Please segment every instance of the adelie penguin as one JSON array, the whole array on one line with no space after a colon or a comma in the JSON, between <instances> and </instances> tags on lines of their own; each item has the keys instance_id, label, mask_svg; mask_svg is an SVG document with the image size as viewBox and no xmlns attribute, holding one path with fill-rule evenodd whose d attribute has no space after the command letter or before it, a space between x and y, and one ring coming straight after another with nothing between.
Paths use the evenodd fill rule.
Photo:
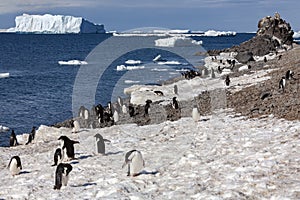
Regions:
<instances>
[{"instance_id":1,"label":"adelie penguin","mask_svg":"<svg viewBox=\"0 0 300 200\"><path fill-rule=\"evenodd\" d=\"M229 86L230 84L230 79L228 75L227 74L225 81L226 86Z\"/></svg>"},{"instance_id":2,"label":"adelie penguin","mask_svg":"<svg viewBox=\"0 0 300 200\"><path fill-rule=\"evenodd\" d=\"M63 159L61 160L65 160L65 156L67 156L67 160L71 160L75 158L74 145L75 144L79 143L78 141L74 141L70 139L66 136L61 136L57 139L60 140L61 140L62 151L62 155Z\"/></svg>"},{"instance_id":3,"label":"adelie penguin","mask_svg":"<svg viewBox=\"0 0 300 200\"><path fill-rule=\"evenodd\" d=\"M176 97L173 97L172 101L172 105L173 109L179 109L179 105L177 99L176 101Z\"/></svg>"},{"instance_id":4,"label":"adelie penguin","mask_svg":"<svg viewBox=\"0 0 300 200\"><path fill-rule=\"evenodd\" d=\"M57 148L54 154L54 164L51 166L56 166L57 164L62 162L62 153L61 148Z\"/></svg>"},{"instance_id":5,"label":"adelie penguin","mask_svg":"<svg viewBox=\"0 0 300 200\"><path fill-rule=\"evenodd\" d=\"M134 106L131 104L130 103L128 107L129 111L129 116L132 117L134 116L135 112Z\"/></svg>"},{"instance_id":6,"label":"adelie penguin","mask_svg":"<svg viewBox=\"0 0 300 200\"><path fill-rule=\"evenodd\" d=\"M29 134L27 143L24 145L28 145L29 143L33 143L32 142L35 138L36 129L35 131L36 127L34 125L30 134Z\"/></svg>"},{"instance_id":7,"label":"adelie penguin","mask_svg":"<svg viewBox=\"0 0 300 200\"><path fill-rule=\"evenodd\" d=\"M101 134L100 135L99 133L94 136L95 137L96 147L96 153L101 154L103 154L104 156L105 152L105 142L111 142L108 140L103 138Z\"/></svg>"},{"instance_id":8,"label":"adelie penguin","mask_svg":"<svg viewBox=\"0 0 300 200\"><path fill-rule=\"evenodd\" d=\"M195 105L192 111L192 117L195 122L199 121L200 119L200 115L197 107Z\"/></svg>"},{"instance_id":9,"label":"adelie penguin","mask_svg":"<svg viewBox=\"0 0 300 200\"><path fill-rule=\"evenodd\" d=\"M18 143L15 132L14 131L13 129L10 136L10 147L15 146L19 145L18 144Z\"/></svg>"},{"instance_id":10,"label":"adelie penguin","mask_svg":"<svg viewBox=\"0 0 300 200\"><path fill-rule=\"evenodd\" d=\"M150 105L152 102L152 101L148 99L147 101L146 99L144 110L145 111L144 116L148 116L149 114Z\"/></svg>"},{"instance_id":11,"label":"adelie penguin","mask_svg":"<svg viewBox=\"0 0 300 200\"><path fill-rule=\"evenodd\" d=\"M22 167L21 160L19 156L13 156L10 161L8 165L9 170L11 174L12 175L14 176L19 174L22 169Z\"/></svg>"},{"instance_id":12,"label":"adelie penguin","mask_svg":"<svg viewBox=\"0 0 300 200\"><path fill-rule=\"evenodd\" d=\"M288 70L286 73L286 77L285 75L286 80L289 80L294 79L294 72L292 70Z\"/></svg>"},{"instance_id":13,"label":"adelie penguin","mask_svg":"<svg viewBox=\"0 0 300 200\"><path fill-rule=\"evenodd\" d=\"M72 133L78 133L80 130L80 125L78 121L76 120L73 121L73 126Z\"/></svg>"},{"instance_id":14,"label":"adelie penguin","mask_svg":"<svg viewBox=\"0 0 300 200\"><path fill-rule=\"evenodd\" d=\"M64 163L60 163L57 167L56 169L55 176L55 184L54 189L56 190L60 190L62 186L62 185L67 186L68 181L69 179L69 175L72 170L72 166L69 164Z\"/></svg>"},{"instance_id":15,"label":"adelie penguin","mask_svg":"<svg viewBox=\"0 0 300 200\"><path fill-rule=\"evenodd\" d=\"M132 150L128 152L127 152L125 156L125 161L121 168L123 168L127 165L128 165L128 169L127 176L138 176L143 168L145 167L145 163L142 156L141 152L137 150Z\"/></svg>"},{"instance_id":16,"label":"adelie penguin","mask_svg":"<svg viewBox=\"0 0 300 200\"><path fill-rule=\"evenodd\" d=\"M283 92L285 92L286 81L285 77L282 77L280 81L279 82L279 89L282 89Z\"/></svg>"}]
</instances>

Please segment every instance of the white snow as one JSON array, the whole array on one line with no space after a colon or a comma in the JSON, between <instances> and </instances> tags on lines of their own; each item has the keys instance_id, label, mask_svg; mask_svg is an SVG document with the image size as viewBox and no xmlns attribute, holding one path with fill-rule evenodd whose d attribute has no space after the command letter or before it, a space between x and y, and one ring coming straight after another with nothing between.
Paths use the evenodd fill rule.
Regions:
<instances>
[{"instance_id":1,"label":"white snow","mask_svg":"<svg viewBox=\"0 0 300 200\"><path fill-rule=\"evenodd\" d=\"M146 67L144 66L132 66L118 65L116 69L117 71L132 70L144 69Z\"/></svg>"},{"instance_id":2,"label":"white snow","mask_svg":"<svg viewBox=\"0 0 300 200\"><path fill-rule=\"evenodd\" d=\"M124 62L126 63L124 64L131 64L132 65L136 64L140 64L143 62L139 60L128 60Z\"/></svg>"},{"instance_id":3,"label":"white snow","mask_svg":"<svg viewBox=\"0 0 300 200\"><path fill-rule=\"evenodd\" d=\"M85 61L75 60L71 60L67 61L58 61L58 64L61 65L85 65L89 64Z\"/></svg>"},{"instance_id":4,"label":"white snow","mask_svg":"<svg viewBox=\"0 0 300 200\"><path fill-rule=\"evenodd\" d=\"M155 46L160 47L173 47L188 46L192 46L201 45L202 43L202 41L197 41L187 37L179 36L173 36L175 37L164 38L155 40Z\"/></svg>"},{"instance_id":5,"label":"white snow","mask_svg":"<svg viewBox=\"0 0 300 200\"><path fill-rule=\"evenodd\" d=\"M25 14L16 17L15 20L16 26L7 30L7 32L33 33L40 33L57 34L80 33L105 33L104 26L92 23L81 17L68 16L58 15L52 15L48 14L42 15L34 15Z\"/></svg>"},{"instance_id":6,"label":"white snow","mask_svg":"<svg viewBox=\"0 0 300 200\"><path fill-rule=\"evenodd\" d=\"M157 125L139 126L132 124L114 126L109 128L95 129L87 129L76 134L72 134L71 129L40 126L36 134L36 139L33 144L7 148L1 147L0 155L1 189L0 194L2 199L243 199L247 198L252 199L298 199L300 188L299 182L300 175L297 171L299 164L300 139L299 135L300 127L300 121L287 121L270 116L262 119L245 119L228 110L206 117L207 121L194 122L191 117L184 118L174 122L167 121ZM75 144L76 160L71 162L73 169L70 174L69 183L59 191L53 190L56 167L51 167L55 150L60 144L57 139L61 135L65 135L74 140L79 140L80 144ZM141 175L136 177L126 177L127 169L120 168L124 162L125 152L137 148L142 154L146 164ZM19 175L12 177L6 167L10 159L13 155L20 155L23 169ZM93 135L99 133L105 138L112 142L106 145L107 156L96 154Z\"/></svg>"}]
</instances>

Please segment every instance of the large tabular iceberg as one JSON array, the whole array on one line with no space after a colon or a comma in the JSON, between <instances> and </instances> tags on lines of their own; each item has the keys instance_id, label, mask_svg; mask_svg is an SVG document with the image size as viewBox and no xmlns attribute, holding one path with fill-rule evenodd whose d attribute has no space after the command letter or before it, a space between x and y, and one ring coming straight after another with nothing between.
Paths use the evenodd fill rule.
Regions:
<instances>
[{"instance_id":1,"label":"large tabular iceberg","mask_svg":"<svg viewBox=\"0 0 300 200\"><path fill-rule=\"evenodd\" d=\"M42 15L34 15L24 14L20 16L15 17L16 27L8 29L8 32L31 33L40 33L57 34L80 33L105 33L104 25L100 25L92 23L81 17L68 16L58 15L52 15L48 14Z\"/></svg>"}]
</instances>

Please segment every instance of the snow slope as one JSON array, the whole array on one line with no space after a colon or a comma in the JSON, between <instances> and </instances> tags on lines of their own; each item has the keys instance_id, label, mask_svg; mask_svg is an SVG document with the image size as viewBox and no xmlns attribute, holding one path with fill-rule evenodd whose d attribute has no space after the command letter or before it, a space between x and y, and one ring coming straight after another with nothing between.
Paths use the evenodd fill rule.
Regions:
<instances>
[{"instance_id":1,"label":"snow slope","mask_svg":"<svg viewBox=\"0 0 300 200\"><path fill-rule=\"evenodd\" d=\"M71 129L62 128L58 129L44 126L39 127L34 144L7 148L1 147L0 156L1 187L0 198L7 199L163 199L297 199L300 191L299 157L300 145L299 137L300 123L276 119L271 116L263 119L245 119L227 110L207 117L208 121L203 120L196 123L190 118L184 118L174 122L169 121L159 124L140 127L134 124L119 125L108 128L82 130L78 134L71 133ZM63 186L60 191L53 190L55 167L50 167L53 162L53 153L59 145L57 138L61 135L66 135L72 139L81 141L75 147L77 160L72 161L73 170L70 174L69 186ZM126 151L136 149L142 152L146 165L142 175L135 177L126 177L126 169L121 169ZM12 177L6 168L10 157L18 154L22 161L23 169L20 175ZM112 142L106 145L107 156L96 155L93 135L99 133L105 138Z\"/></svg>"},{"instance_id":2,"label":"snow slope","mask_svg":"<svg viewBox=\"0 0 300 200\"><path fill-rule=\"evenodd\" d=\"M24 14L15 18L16 27L7 30L7 32L33 33L42 33L55 34L78 33L105 33L104 25L100 25L92 23L81 17L66 16L60 15L52 15L48 14L42 15L34 15Z\"/></svg>"}]
</instances>

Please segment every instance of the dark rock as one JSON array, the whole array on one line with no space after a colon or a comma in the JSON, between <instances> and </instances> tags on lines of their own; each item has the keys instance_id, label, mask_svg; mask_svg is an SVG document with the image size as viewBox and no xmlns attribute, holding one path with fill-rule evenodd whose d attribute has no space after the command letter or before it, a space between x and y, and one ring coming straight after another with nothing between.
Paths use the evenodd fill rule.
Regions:
<instances>
[{"instance_id":1,"label":"dark rock","mask_svg":"<svg viewBox=\"0 0 300 200\"><path fill-rule=\"evenodd\" d=\"M245 52L239 52L235 58L241 63L248 63L250 61L254 61L253 54L254 53L247 51L243 51Z\"/></svg>"}]
</instances>

